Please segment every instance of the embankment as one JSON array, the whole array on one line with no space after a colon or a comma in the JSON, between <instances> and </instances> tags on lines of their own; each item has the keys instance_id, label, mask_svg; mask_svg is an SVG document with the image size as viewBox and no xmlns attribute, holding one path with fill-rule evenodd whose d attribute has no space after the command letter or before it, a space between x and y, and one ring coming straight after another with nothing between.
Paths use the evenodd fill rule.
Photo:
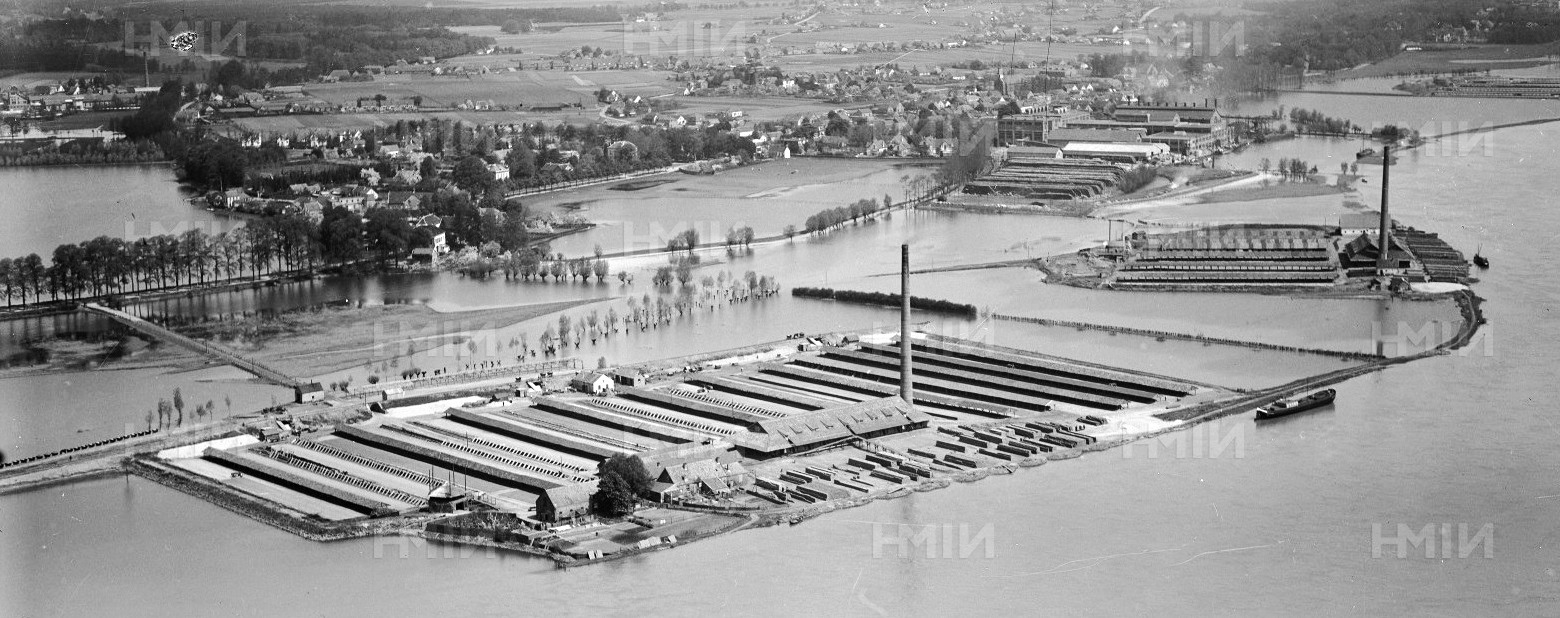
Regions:
<instances>
[{"instance_id":1,"label":"embankment","mask_svg":"<svg viewBox=\"0 0 1560 618\"><path fill-rule=\"evenodd\" d=\"M1048 326L1067 327L1082 330L1095 330L1113 333L1144 336L1159 339L1170 339L1220 345L1336 357L1349 360L1368 361L1382 360L1384 356L1376 354L1281 345L1182 333L1058 320L1000 314L991 314L995 319Z\"/></svg>"}]
</instances>

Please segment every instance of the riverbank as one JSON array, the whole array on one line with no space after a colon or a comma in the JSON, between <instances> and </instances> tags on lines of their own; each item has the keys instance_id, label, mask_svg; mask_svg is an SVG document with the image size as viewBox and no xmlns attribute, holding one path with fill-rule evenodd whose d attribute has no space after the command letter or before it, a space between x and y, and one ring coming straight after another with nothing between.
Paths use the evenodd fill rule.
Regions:
<instances>
[{"instance_id":1,"label":"riverbank","mask_svg":"<svg viewBox=\"0 0 1560 618\"><path fill-rule=\"evenodd\" d=\"M242 492L213 480L177 468L150 456L142 456L126 460L123 465L125 471L211 503L232 512L313 541L331 541L379 535L403 529L414 523L420 524L435 518L427 515L412 515L363 520L331 521L317 516L296 511L277 503Z\"/></svg>"},{"instance_id":2,"label":"riverbank","mask_svg":"<svg viewBox=\"0 0 1560 618\"><path fill-rule=\"evenodd\" d=\"M128 334L124 336L95 341L56 337L24 342L26 359L7 359L6 364L0 366L0 379L66 371L99 370L125 370L180 366L198 360L198 356L179 346L169 346L140 335Z\"/></svg>"},{"instance_id":3,"label":"riverbank","mask_svg":"<svg viewBox=\"0 0 1560 618\"><path fill-rule=\"evenodd\" d=\"M452 543L512 549L553 559L561 567L607 563L647 552L670 548L751 528L758 528L782 524L799 525L826 513L861 507L880 500L891 500L919 493L947 489L957 483L975 483L995 475L1013 474L1023 469L1039 467L1049 462L1077 459L1087 454L1129 447L1133 443L1191 429L1201 424L1250 411L1278 400L1329 386L1392 366L1446 353L1455 347L1444 345L1435 349L1411 356L1380 360L1319 375L1306 377L1278 386L1154 415L1166 424L1162 427L1130 432L1124 423L1120 434L1092 434L1098 439L1095 443L1029 457L1019 457L1005 462L955 471L945 471L937 476L909 485L900 485L871 492L865 495L810 504L760 510L750 513L748 522L715 534L637 549L581 560L536 548L502 544L481 538L421 535ZM991 428L1024 419L997 419L968 426L977 429ZM852 449L856 446L840 446L830 450ZM1469 335L1476 324L1464 326Z\"/></svg>"},{"instance_id":4,"label":"riverbank","mask_svg":"<svg viewBox=\"0 0 1560 618\"><path fill-rule=\"evenodd\" d=\"M1523 45L1499 44L1467 44L1457 48L1445 49L1428 48L1417 51L1405 51L1382 61L1331 73L1328 77L1333 80L1456 73L1481 72L1489 70L1527 68L1549 65L1556 62L1555 54L1560 54L1560 42Z\"/></svg>"},{"instance_id":5,"label":"riverbank","mask_svg":"<svg viewBox=\"0 0 1560 618\"><path fill-rule=\"evenodd\" d=\"M550 558L559 566L580 566L617 560L753 528L787 523L796 525L824 513L951 487L955 482L975 482L993 475L1015 474L1020 468L1040 466L1049 461L1077 458L1248 410L1280 398L1329 385L1390 366L1446 353L1470 339L1481 319L1472 293L1464 293L1467 319L1457 340L1411 356L1376 361L1295 380L1276 387L1196 400L1187 408L1147 408L1124 415L1106 414L1113 420L1098 433L1090 433L1098 442L1031 456L1021 456L964 469L933 464L933 477L895 482L858 495L807 504L793 504L742 512L719 509L677 509L675 504L657 506L700 513L707 521L687 526L691 533L661 536L652 525L633 534L652 534L641 543L620 544L622 549L609 554L587 552L590 543L566 544L548 548L504 542L497 538L439 534L426 528L443 517L426 514L335 522L303 514L144 455L128 461L120 460L123 469L304 538L319 541L386 535L410 535L438 542L492 547ZM938 430L925 428L869 441L857 441L755 464L754 474L773 476L779 468L794 468L799 461L825 466L848 457L865 457L876 452L903 450L908 442L923 443ZM980 429L1051 417L1038 411L1028 415L963 423L967 428ZM597 530L603 540L623 522L607 522L602 525L574 529L573 533L583 540ZM119 469L111 462L94 473L100 475ZM570 532L560 532L558 537L568 540ZM700 514L678 523L698 520Z\"/></svg>"}]
</instances>

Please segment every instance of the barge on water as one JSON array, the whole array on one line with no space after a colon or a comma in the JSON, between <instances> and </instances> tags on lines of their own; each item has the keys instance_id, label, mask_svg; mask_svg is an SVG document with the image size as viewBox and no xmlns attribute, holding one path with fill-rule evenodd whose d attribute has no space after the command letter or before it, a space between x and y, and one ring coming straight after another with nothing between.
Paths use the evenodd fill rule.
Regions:
<instances>
[{"instance_id":1,"label":"barge on water","mask_svg":"<svg viewBox=\"0 0 1560 618\"><path fill-rule=\"evenodd\" d=\"M1298 399L1293 398L1281 400L1271 405L1256 409L1256 420L1262 420L1271 419L1304 411L1332 403L1335 398L1336 393L1334 389L1326 389Z\"/></svg>"}]
</instances>

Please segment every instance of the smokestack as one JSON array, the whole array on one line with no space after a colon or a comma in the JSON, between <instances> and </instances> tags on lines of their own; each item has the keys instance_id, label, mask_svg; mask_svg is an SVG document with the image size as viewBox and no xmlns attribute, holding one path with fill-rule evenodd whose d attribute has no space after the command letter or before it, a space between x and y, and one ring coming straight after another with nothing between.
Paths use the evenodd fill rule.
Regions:
<instances>
[{"instance_id":1,"label":"smokestack","mask_svg":"<svg viewBox=\"0 0 1560 618\"><path fill-rule=\"evenodd\" d=\"M1390 229L1390 218L1388 208L1389 173L1391 160L1390 155L1391 145L1384 145L1382 151L1383 163L1383 171L1381 189L1381 203L1378 240L1379 252L1377 265L1378 272L1389 268Z\"/></svg>"},{"instance_id":2,"label":"smokestack","mask_svg":"<svg viewBox=\"0 0 1560 618\"><path fill-rule=\"evenodd\" d=\"M901 367L900 386L900 393L903 400L908 404L913 404L912 363L912 348L910 330L910 308L911 310L909 283L910 277L910 256L908 244L902 244L901 289L901 301L900 363Z\"/></svg>"}]
</instances>

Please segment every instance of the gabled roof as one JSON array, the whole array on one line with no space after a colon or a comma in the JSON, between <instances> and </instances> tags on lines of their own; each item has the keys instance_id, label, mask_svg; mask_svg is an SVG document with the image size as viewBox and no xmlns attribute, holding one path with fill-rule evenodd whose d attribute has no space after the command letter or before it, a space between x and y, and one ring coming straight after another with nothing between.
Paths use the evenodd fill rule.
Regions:
<instances>
[{"instance_id":1,"label":"gabled roof","mask_svg":"<svg viewBox=\"0 0 1560 618\"><path fill-rule=\"evenodd\" d=\"M1112 142L1135 143L1141 142L1144 135L1143 131L1128 129L1093 129L1059 128L1046 134L1044 139L1048 142L1063 142L1072 141L1095 142Z\"/></svg>"},{"instance_id":2,"label":"gabled roof","mask_svg":"<svg viewBox=\"0 0 1560 618\"><path fill-rule=\"evenodd\" d=\"M835 408L830 408L762 421L757 424L762 435L745 440L746 445L757 450L772 451L823 443L855 435L869 434L887 429L905 428L930 421L926 415L914 409L897 396L890 396Z\"/></svg>"},{"instance_id":3,"label":"gabled roof","mask_svg":"<svg viewBox=\"0 0 1560 618\"><path fill-rule=\"evenodd\" d=\"M564 485L545 489L538 498L538 507L542 506L543 500L555 510L560 510L585 506L589 504L590 497L595 493L598 481L592 479L591 481L570 485Z\"/></svg>"},{"instance_id":4,"label":"gabled roof","mask_svg":"<svg viewBox=\"0 0 1560 618\"><path fill-rule=\"evenodd\" d=\"M602 373L594 371L582 374L575 377L573 381L593 384L599 380L604 378L611 381L610 377Z\"/></svg>"}]
</instances>

